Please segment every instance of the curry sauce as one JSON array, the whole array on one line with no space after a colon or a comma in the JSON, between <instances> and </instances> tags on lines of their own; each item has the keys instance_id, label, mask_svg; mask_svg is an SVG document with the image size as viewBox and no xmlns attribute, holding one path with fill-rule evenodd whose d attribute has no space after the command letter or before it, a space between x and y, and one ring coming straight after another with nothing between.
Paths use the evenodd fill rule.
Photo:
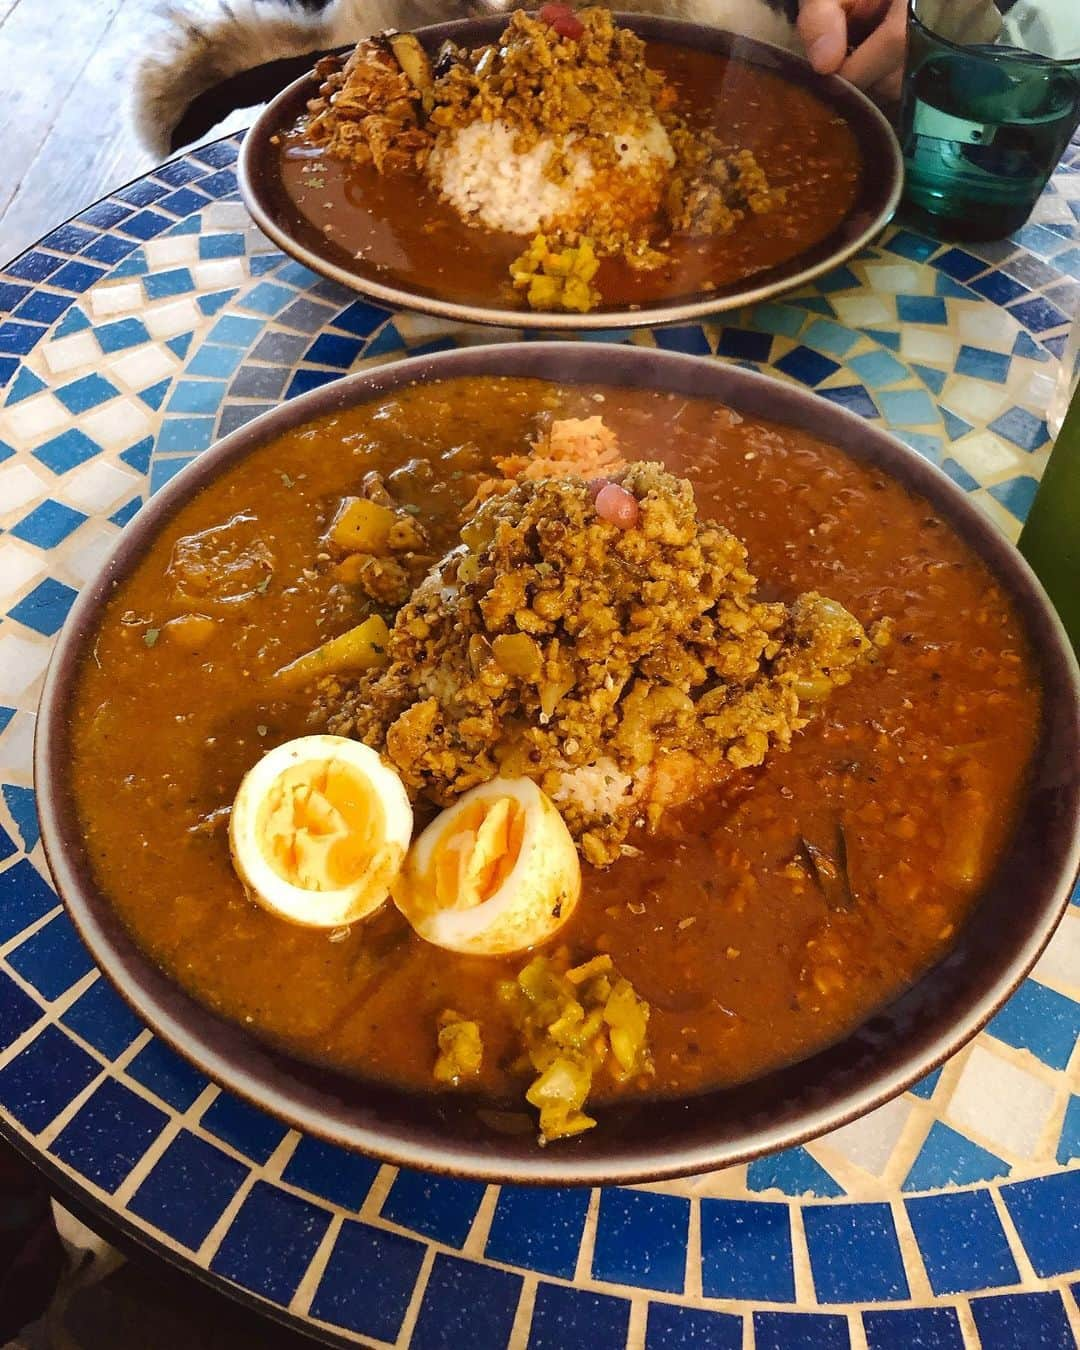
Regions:
<instances>
[{"instance_id":1,"label":"curry sauce","mask_svg":"<svg viewBox=\"0 0 1080 1350\"><path fill-rule=\"evenodd\" d=\"M739 416L711 402L631 389L562 388L535 380L470 378L411 388L291 431L229 470L176 514L108 605L72 709L75 793L96 878L141 946L202 1003L305 1059L430 1091L438 1017L448 1007L482 1027L485 1051L479 1086L493 1098L519 1100L513 1025L494 988L528 959L463 957L423 943L390 904L370 919L331 934L289 926L249 902L229 863L228 812L242 776L269 747L320 728L310 690L272 694L273 672L364 617L373 603L318 566L326 530L343 498L376 469L442 552L455 544L462 511L497 458L519 452L544 418L602 413L628 459L656 459L693 482L699 509L743 539L765 595L785 602L812 588L832 596L867 626L889 620L893 639L881 658L833 694L820 716L762 766L731 775L714 793L665 817L657 834L632 834L633 851L602 871L584 865L582 900L552 944L577 962L607 952L652 1010L649 1029L656 1071L647 1091L673 1095L745 1080L832 1042L911 982L947 948L1006 841L1039 721L1039 696L1016 613L987 569L918 496L803 432Z\"/></svg>"}]
</instances>

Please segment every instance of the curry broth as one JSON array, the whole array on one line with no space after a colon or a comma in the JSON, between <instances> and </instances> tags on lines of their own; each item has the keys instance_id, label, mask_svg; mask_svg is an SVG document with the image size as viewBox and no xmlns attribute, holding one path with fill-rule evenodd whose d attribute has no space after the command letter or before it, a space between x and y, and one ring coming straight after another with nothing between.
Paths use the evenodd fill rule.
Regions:
<instances>
[{"instance_id":1,"label":"curry broth","mask_svg":"<svg viewBox=\"0 0 1080 1350\"><path fill-rule=\"evenodd\" d=\"M605 950L653 1008L648 1030L656 1059L655 1093L680 1093L746 1079L833 1041L908 984L945 949L1007 836L1035 735L1040 704L1016 614L984 566L917 496L805 433L735 416L715 404L646 391L563 388L532 380L471 378L418 387L315 422L250 455L178 512L108 606L72 706L73 786L95 875L141 946L204 1004L306 1058L425 1090L432 1086L436 1015L448 1006L481 1023L486 1050L480 1085L490 1095L519 1099L523 1084L505 1071L514 1035L493 986L527 959L464 958L423 943L392 908L333 936L277 921L246 898L228 860L227 812L243 774L266 748L313 729L309 699L274 700L267 682L278 667L359 620L370 603L311 567L336 504L373 467L387 475L397 497L415 507L441 550L455 542L458 513L495 457L521 449L542 415L603 412L628 458L657 458L694 482L700 508L744 539L763 590L783 600L818 587L867 623L890 616L895 638L879 663L862 669L790 747L667 820L661 837L633 839L644 850L600 873L585 865L581 903L552 946L567 945L575 961ZM853 906L834 910L793 860L801 839L831 838L843 823ZM176 598L168 567L177 539L226 526L201 542L211 563L198 605ZM200 645L169 620L193 608L216 621ZM228 571L229 550L261 540L263 560L254 572Z\"/></svg>"},{"instance_id":2,"label":"curry broth","mask_svg":"<svg viewBox=\"0 0 1080 1350\"><path fill-rule=\"evenodd\" d=\"M786 262L826 240L839 226L854 204L863 167L855 135L846 120L808 90L758 66L675 45L649 43L648 63L665 74L679 94L678 110L696 125L722 127L732 145L752 150L773 187L788 189L787 204L764 217L745 218L729 234L707 238L672 237L669 265L655 271L636 272L620 259L604 259L595 281L605 305L640 306L731 285ZM521 308L509 282L508 266L524 247L522 237L467 225L415 175L379 175L372 167L358 168L314 149L297 134L281 137L279 170L288 216L294 217L301 241L350 271L359 264L372 278L456 302Z\"/></svg>"}]
</instances>

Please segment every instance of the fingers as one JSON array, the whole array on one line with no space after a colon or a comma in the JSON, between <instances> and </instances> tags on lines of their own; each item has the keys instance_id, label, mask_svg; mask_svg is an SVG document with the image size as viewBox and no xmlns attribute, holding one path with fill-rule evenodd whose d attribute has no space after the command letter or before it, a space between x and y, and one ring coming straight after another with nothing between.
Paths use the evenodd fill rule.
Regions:
<instances>
[{"instance_id":1,"label":"fingers","mask_svg":"<svg viewBox=\"0 0 1080 1350\"><path fill-rule=\"evenodd\" d=\"M797 26L810 63L818 73L829 74L837 72L844 62L847 50L847 16L841 0L803 0L799 13Z\"/></svg>"},{"instance_id":2,"label":"fingers","mask_svg":"<svg viewBox=\"0 0 1080 1350\"><path fill-rule=\"evenodd\" d=\"M879 27L843 62L839 72L846 79L864 89L886 83L895 84L903 68L906 48L906 7L903 0L893 0Z\"/></svg>"}]
</instances>

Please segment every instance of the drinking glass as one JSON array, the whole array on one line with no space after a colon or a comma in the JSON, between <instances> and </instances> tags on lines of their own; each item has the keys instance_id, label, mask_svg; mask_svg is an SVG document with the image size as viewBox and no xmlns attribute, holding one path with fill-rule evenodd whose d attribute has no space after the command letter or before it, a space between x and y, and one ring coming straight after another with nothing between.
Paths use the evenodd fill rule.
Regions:
<instances>
[{"instance_id":1,"label":"drinking glass","mask_svg":"<svg viewBox=\"0 0 1080 1350\"><path fill-rule=\"evenodd\" d=\"M1008 7L995 40L964 41L961 14L977 9L992 22L967 26L970 34L983 39L997 27L997 15L990 7L945 0L909 0L907 61L900 114L900 137L905 159L905 198L910 216L936 235L973 240L1003 238L1023 224L1080 122L1080 0L1022 0Z\"/></svg>"}]
</instances>

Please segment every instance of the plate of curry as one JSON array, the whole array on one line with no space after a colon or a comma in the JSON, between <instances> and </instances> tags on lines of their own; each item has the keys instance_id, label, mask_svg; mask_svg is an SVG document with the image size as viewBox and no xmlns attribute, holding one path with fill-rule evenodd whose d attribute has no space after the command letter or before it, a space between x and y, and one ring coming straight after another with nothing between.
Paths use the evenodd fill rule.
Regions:
<instances>
[{"instance_id":1,"label":"plate of curry","mask_svg":"<svg viewBox=\"0 0 1080 1350\"><path fill-rule=\"evenodd\" d=\"M602 328L681 320L754 302L805 283L853 255L887 223L898 203L903 167L888 121L863 94L838 78L819 76L799 57L760 42L677 20L550 5L537 14L455 22L363 41L354 52L327 57L270 103L245 137L239 164L240 190L258 226L280 247L310 267L385 303L463 320L531 328Z\"/></svg>"},{"instance_id":2,"label":"plate of curry","mask_svg":"<svg viewBox=\"0 0 1080 1350\"><path fill-rule=\"evenodd\" d=\"M539 1181L623 1180L703 1171L814 1135L880 1103L952 1052L999 1008L1049 939L1077 867L1079 709L1076 664L1040 588L1016 552L945 477L891 437L815 396L743 370L650 349L530 343L424 356L341 380L254 420L185 469L146 506L70 613L44 691L35 763L45 846L60 893L99 964L156 1030L221 1082L300 1127L395 1160L480 1176ZM402 846L347 914L330 910L376 851L358 820ZM294 749L309 771L271 801L255 781ZM239 822L245 792L254 794L252 845L272 866L257 880ZM395 784L390 795L346 773L357 754Z\"/></svg>"}]
</instances>

